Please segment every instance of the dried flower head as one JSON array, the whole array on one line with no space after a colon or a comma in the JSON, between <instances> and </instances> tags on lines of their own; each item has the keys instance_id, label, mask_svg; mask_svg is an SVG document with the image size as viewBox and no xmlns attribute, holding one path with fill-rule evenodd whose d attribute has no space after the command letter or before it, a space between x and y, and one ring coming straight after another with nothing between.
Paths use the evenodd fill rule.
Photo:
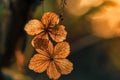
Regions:
<instances>
[{"instance_id":1,"label":"dried flower head","mask_svg":"<svg viewBox=\"0 0 120 80\"><path fill-rule=\"evenodd\" d=\"M36 35L35 39L36 38L39 38L48 39L48 35L50 35L51 38L56 42L61 42L66 39L67 31L66 33L65 26L61 25L59 25L59 16L56 14L52 12L48 12L46 13L42 16L42 17L41 21L36 19L31 20L26 24L25 28L24 28L26 32L30 35ZM35 38L34 40L33 38L33 44L34 42ZM33 45L34 47L34 44Z\"/></svg>"},{"instance_id":2,"label":"dried flower head","mask_svg":"<svg viewBox=\"0 0 120 80\"><path fill-rule=\"evenodd\" d=\"M69 55L70 51L70 47L68 43L66 42L61 42L55 45L57 46L53 47L53 45L49 40L48 47L47 46L46 51L40 50L42 49L37 49L37 52L40 54L35 54L31 59L29 65L29 69L30 69L36 72L41 73L45 71L45 70L47 71L47 75L48 75L50 79L54 79L54 80L58 79L61 75L61 74L65 74L66 75L70 73L71 73L71 72L73 69L73 64L67 59L65 58Z\"/></svg>"}]
</instances>

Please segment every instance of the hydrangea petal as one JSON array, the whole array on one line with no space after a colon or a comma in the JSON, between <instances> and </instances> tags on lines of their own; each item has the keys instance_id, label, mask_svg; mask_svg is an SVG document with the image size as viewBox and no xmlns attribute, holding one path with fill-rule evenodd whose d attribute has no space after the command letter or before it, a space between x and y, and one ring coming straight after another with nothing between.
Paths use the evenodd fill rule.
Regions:
<instances>
[{"instance_id":1,"label":"hydrangea petal","mask_svg":"<svg viewBox=\"0 0 120 80\"><path fill-rule=\"evenodd\" d=\"M48 47L45 48L45 46L43 50L42 48L40 49L36 49L37 52L47 56L49 57L53 55L53 45L51 41L49 41L47 45ZM42 45L42 47L43 47L43 46Z\"/></svg>"},{"instance_id":2,"label":"hydrangea petal","mask_svg":"<svg viewBox=\"0 0 120 80\"><path fill-rule=\"evenodd\" d=\"M52 61L47 69L47 75L48 75L50 79L54 79L54 80L58 79L61 75L58 71L54 62Z\"/></svg>"},{"instance_id":3,"label":"hydrangea petal","mask_svg":"<svg viewBox=\"0 0 120 80\"><path fill-rule=\"evenodd\" d=\"M73 65L69 60L65 59L55 59L55 63L58 67L60 71L61 74L67 74L71 73L71 72L73 69Z\"/></svg>"},{"instance_id":4,"label":"hydrangea petal","mask_svg":"<svg viewBox=\"0 0 120 80\"><path fill-rule=\"evenodd\" d=\"M57 42L61 42L65 40L67 35L67 33L65 29L65 26L61 25L57 26L55 27L57 28L51 29L50 33L49 33L51 38L55 41Z\"/></svg>"},{"instance_id":5,"label":"hydrangea petal","mask_svg":"<svg viewBox=\"0 0 120 80\"><path fill-rule=\"evenodd\" d=\"M49 41L48 48L49 49L47 49L50 56L53 55L53 48L54 48L52 43L53 42Z\"/></svg>"},{"instance_id":6,"label":"hydrangea petal","mask_svg":"<svg viewBox=\"0 0 120 80\"><path fill-rule=\"evenodd\" d=\"M53 27L59 23L59 16L56 14L52 12L48 12L43 15L41 20L42 22L45 26L46 27Z\"/></svg>"},{"instance_id":7,"label":"hydrangea petal","mask_svg":"<svg viewBox=\"0 0 120 80\"><path fill-rule=\"evenodd\" d=\"M49 63L49 58L41 54L37 54L33 56L30 61L29 65L29 69L30 69L36 72L41 73L45 71L49 65L50 61Z\"/></svg>"},{"instance_id":8,"label":"hydrangea petal","mask_svg":"<svg viewBox=\"0 0 120 80\"><path fill-rule=\"evenodd\" d=\"M61 58L59 59L64 58L65 58L69 55L70 51L70 46L68 42L61 42L57 44L54 49L54 58Z\"/></svg>"},{"instance_id":9,"label":"hydrangea petal","mask_svg":"<svg viewBox=\"0 0 120 80\"><path fill-rule=\"evenodd\" d=\"M50 57L50 55L46 52L40 49L35 49L38 53L43 55L47 57Z\"/></svg>"},{"instance_id":10,"label":"hydrangea petal","mask_svg":"<svg viewBox=\"0 0 120 80\"><path fill-rule=\"evenodd\" d=\"M28 34L30 35L34 35L38 34L43 31L43 25L39 20L35 19L34 19L32 20L31 20L26 24L24 29L27 33Z\"/></svg>"},{"instance_id":11,"label":"hydrangea petal","mask_svg":"<svg viewBox=\"0 0 120 80\"><path fill-rule=\"evenodd\" d=\"M43 40L45 44L42 45L42 46L46 44L47 41L48 43L48 35L43 33L40 33L40 34L34 37L31 42L32 46L36 48L36 50L39 46L39 44L43 43Z\"/></svg>"},{"instance_id":12,"label":"hydrangea petal","mask_svg":"<svg viewBox=\"0 0 120 80\"><path fill-rule=\"evenodd\" d=\"M41 38L41 35L37 35L39 36L34 37L34 38L31 43L34 48L35 48L38 53L42 51L47 52L45 53L49 54L49 56L53 54L53 46L52 42L48 39L48 35L44 34L45 35L42 35L44 37Z\"/></svg>"}]
</instances>

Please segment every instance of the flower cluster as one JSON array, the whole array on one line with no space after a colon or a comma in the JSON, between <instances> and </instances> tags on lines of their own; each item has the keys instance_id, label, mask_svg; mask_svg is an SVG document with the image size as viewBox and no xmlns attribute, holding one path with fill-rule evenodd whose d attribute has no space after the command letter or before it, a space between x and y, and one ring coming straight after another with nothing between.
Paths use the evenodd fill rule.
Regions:
<instances>
[{"instance_id":1,"label":"flower cluster","mask_svg":"<svg viewBox=\"0 0 120 80\"><path fill-rule=\"evenodd\" d=\"M55 80L60 78L61 74L66 74L64 75L71 73L71 72L73 69L73 64L67 59L66 58L70 53L70 46L68 42L64 41L66 38L67 33L64 25L60 25L59 22L59 16L56 14L52 12L46 12L48 13L44 13L41 20L34 19L29 21L25 26L24 30L30 35L35 36L32 41L31 43L34 48L36 49L37 53L31 59L29 65L29 69L30 69L36 72L41 73L45 71L46 69L47 75L50 77L48 78ZM56 45L53 45L52 41L56 42Z\"/></svg>"}]
</instances>

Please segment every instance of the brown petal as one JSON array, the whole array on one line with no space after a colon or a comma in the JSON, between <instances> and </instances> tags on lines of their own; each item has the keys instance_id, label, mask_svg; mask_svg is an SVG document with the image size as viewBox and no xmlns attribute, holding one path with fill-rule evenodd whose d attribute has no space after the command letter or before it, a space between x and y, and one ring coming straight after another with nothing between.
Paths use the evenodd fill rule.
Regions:
<instances>
[{"instance_id":1,"label":"brown petal","mask_svg":"<svg viewBox=\"0 0 120 80\"><path fill-rule=\"evenodd\" d=\"M48 48L49 40L40 38L36 38L33 43L35 48L38 49L46 50Z\"/></svg>"},{"instance_id":2,"label":"brown petal","mask_svg":"<svg viewBox=\"0 0 120 80\"><path fill-rule=\"evenodd\" d=\"M51 41L49 39L48 41L48 37L47 35L47 39L42 38L41 39L41 35L39 35L35 37L32 41L32 45L36 50L36 52L37 50L39 54L39 50L41 52L40 50L42 50L46 52L48 53L46 54L52 55L53 53L53 45ZM45 37L44 34L43 36Z\"/></svg>"},{"instance_id":3,"label":"brown petal","mask_svg":"<svg viewBox=\"0 0 120 80\"><path fill-rule=\"evenodd\" d=\"M40 33L40 34L34 37L31 43L33 47L37 48L36 49L40 48L40 46L44 46L44 48L46 44L47 46L48 40L48 35L44 33Z\"/></svg>"},{"instance_id":4,"label":"brown petal","mask_svg":"<svg viewBox=\"0 0 120 80\"><path fill-rule=\"evenodd\" d=\"M57 44L54 49L54 58L65 58L69 55L70 51L70 46L68 42L61 42Z\"/></svg>"},{"instance_id":5,"label":"brown petal","mask_svg":"<svg viewBox=\"0 0 120 80\"><path fill-rule=\"evenodd\" d=\"M71 73L71 72L73 69L73 65L69 60L65 59L55 59L55 63L58 67L60 71L61 74L67 74Z\"/></svg>"},{"instance_id":6,"label":"brown petal","mask_svg":"<svg viewBox=\"0 0 120 80\"><path fill-rule=\"evenodd\" d=\"M38 34L43 31L43 25L39 20L35 19L31 20L25 25L25 26L24 30L30 35L34 35Z\"/></svg>"},{"instance_id":7,"label":"brown petal","mask_svg":"<svg viewBox=\"0 0 120 80\"><path fill-rule=\"evenodd\" d=\"M55 41L57 42L61 42L66 39L67 33L65 29L65 26L61 25L58 26L51 30L50 34L49 32L51 38Z\"/></svg>"},{"instance_id":8,"label":"brown petal","mask_svg":"<svg viewBox=\"0 0 120 80\"><path fill-rule=\"evenodd\" d=\"M34 71L39 73L44 72L47 68L49 64L49 58L41 54L37 54L33 56L30 61L29 65L29 69L33 70Z\"/></svg>"},{"instance_id":9,"label":"brown petal","mask_svg":"<svg viewBox=\"0 0 120 80\"><path fill-rule=\"evenodd\" d=\"M58 71L55 64L53 63L55 62L51 62L48 68L47 69L47 75L48 75L50 79L58 79L61 75Z\"/></svg>"},{"instance_id":10,"label":"brown petal","mask_svg":"<svg viewBox=\"0 0 120 80\"><path fill-rule=\"evenodd\" d=\"M59 23L59 16L56 14L52 12L48 12L43 15L41 20L43 24L47 27L50 26L48 27L53 27L57 24Z\"/></svg>"},{"instance_id":11,"label":"brown petal","mask_svg":"<svg viewBox=\"0 0 120 80\"><path fill-rule=\"evenodd\" d=\"M41 49L36 49L37 52L49 57L53 55L53 45L51 41L49 41L46 48L42 46Z\"/></svg>"}]
</instances>

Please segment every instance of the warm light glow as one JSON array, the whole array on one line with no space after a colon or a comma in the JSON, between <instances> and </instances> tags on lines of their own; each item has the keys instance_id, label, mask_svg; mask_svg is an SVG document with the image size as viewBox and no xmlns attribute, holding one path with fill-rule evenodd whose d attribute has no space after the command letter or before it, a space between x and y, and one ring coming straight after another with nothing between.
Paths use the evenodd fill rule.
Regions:
<instances>
[{"instance_id":1,"label":"warm light glow","mask_svg":"<svg viewBox=\"0 0 120 80\"><path fill-rule=\"evenodd\" d=\"M103 3L105 1L103 0L67 0L67 3L66 10L70 13L75 16L80 16L88 12L91 8L92 7L97 7ZM56 0L58 1L59 4L60 2L60 0Z\"/></svg>"},{"instance_id":2,"label":"warm light glow","mask_svg":"<svg viewBox=\"0 0 120 80\"><path fill-rule=\"evenodd\" d=\"M100 9L93 13L89 15L89 18L92 25L93 34L94 34L100 37L109 38L116 36L120 36L120 6L116 4L110 4L112 5L108 4L110 5L105 5L100 8Z\"/></svg>"}]
</instances>

